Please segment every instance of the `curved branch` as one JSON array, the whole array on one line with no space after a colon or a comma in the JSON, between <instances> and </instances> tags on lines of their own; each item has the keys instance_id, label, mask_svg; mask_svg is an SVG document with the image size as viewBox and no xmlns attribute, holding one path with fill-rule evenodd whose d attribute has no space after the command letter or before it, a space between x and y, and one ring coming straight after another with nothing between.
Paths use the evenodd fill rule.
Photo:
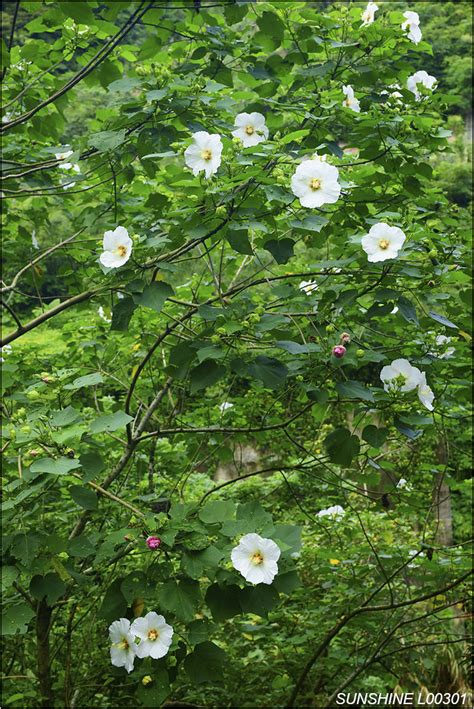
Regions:
<instances>
[{"instance_id":1,"label":"curved branch","mask_svg":"<svg viewBox=\"0 0 474 709\"><path fill-rule=\"evenodd\" d=\"M42 101L29 111L2 125L0 131L3 133L18 125L24 123L45 107L54 102L59 98L66 93L87 76L98 66L103 62L106 58L125 37L144 15L152 6L153 2L146 3L142 0L138 9L132 14L124 25L96 54L73 78L54 93L46 99Z\"/></svg>"},{"instance_id":2,"label":"curved branch","mask_svg":"<svg viewBox=\"0 0 474 709\"><path fill-rule=\"evenodd\" d=\"M414 605L444 593L456 587L471 576L473 572L469 571L458 579L444 587L410 600L394 603L370 606L365 604L344 616L340 620L327 634L314 653L309 659L304 667L302 672L289 699L286 709L293 707L295 700L302 688L307 676L318 659L330 644L333 638L355 617L363 613L391 610ZM385 581L368 599L367 603L381 590L385 587L386 583ZM397 573L411 561L410 559L394 573Z\"/></svg>"}]
</instances>

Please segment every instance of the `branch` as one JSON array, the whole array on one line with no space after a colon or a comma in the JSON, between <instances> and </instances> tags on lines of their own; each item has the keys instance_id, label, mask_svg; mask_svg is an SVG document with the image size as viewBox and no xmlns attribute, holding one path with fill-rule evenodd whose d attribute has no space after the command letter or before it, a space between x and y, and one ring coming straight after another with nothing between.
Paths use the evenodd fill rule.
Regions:
<instances>
[{"instance_id":1,"label":"branch","mask_svg":"<svg viewBox=\"0 0 474 709\"><path fill-rule=\"evenodd\" d=\"M42 101L29 111L1 126L0 131L3 133L18 125L24 123L45 107L54 102L77 84L94 70L115 48L139 21L144 14L152 7L153 3L142 0L138 9L130 17L124 25L96 54L74 77L53 94L46 99Z\"/></svg>"},{"instance_id":2,"label":"branch","mask_svg":"<svg viewBox=\"0 0 474 709\"><path fill-rule=\"evenodd\" d=\"M420 596L414 599L392 604L393 603L374 606L364 605L344 616L341 619L327 634L314 653L307 662L293 690L286 707L289 708L293 707L296 698L301 690L307 676L315 663L320 656L330 644L333 638L355 617L363 613L390 610L414 605L444 593L454 588L471 576L473 572L469 571L458 579L445 587ZM386 585L385 581L369 598L366 602L367 603ZM411 559L404 564L402 568L408 564ZM396 573L400 572L400 568L395 572Z\"/></svg>"},{"instance_id":3,"label":"branch","mask_svg":"<svg viewBox=\"0 0 474 709\"><path fill-rule=\"evenodd\" d=\"M17 0L15 7L13 16L12 21L8 43L7 46L9 52L12 47L14 34L15 30L18 13L20 4L20 0ZM1 80L3 81L7 70L7 66L5 66L2 71Z\"/></svg>"},{"instance_id":4,"label":"branch","mask_svg":"<svg viewBox=\"0 0 474 709\"><path fill-rule=\"evenodd\" d=\"M100 291L102 289L98 288L99 289L85 291L61 303L38 316L13 332L5 336L5 338L0 341L0 346L3 346L15 340L61 312L75 305L88 299Z\"/></svg>"}]
</instances>

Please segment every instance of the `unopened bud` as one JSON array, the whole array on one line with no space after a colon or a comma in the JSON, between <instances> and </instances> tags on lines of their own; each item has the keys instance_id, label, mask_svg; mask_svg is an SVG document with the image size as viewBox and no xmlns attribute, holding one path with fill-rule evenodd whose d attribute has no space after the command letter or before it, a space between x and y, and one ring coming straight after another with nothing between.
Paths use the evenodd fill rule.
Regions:
<instances>
[{"instance_id":1,"label":"unopened bud","mask_svg":"<svg viewBox=\"0 0 474 709\"><path fill-rule=\"evenodd\" d=\"M158 537L154 536L150 536L146 538L146 543L149 549L154 550L158 549L161 544L161 540Z\"/></svg>"},{"instance_id":2,"label":"unopened bud","mask_svg":"<svg viewBox=\"0 0 474 709\"><path fill-rule=\"evenodd\" d=\"M340 337L340 342L342 345L346 345L350 343L351 342L351 338L348 332L343 332Z\"/></svg>"},{"instance_id":3,"label":"unopened bud","mask_svg":"<svg viewBox=\"0 0 474 709\"><path fill-rule=\"evenodd\" d=\"M334 346L332 351L333 355L337 358L343 358L346 353L346 348L342 345L337 345L335 346Z\"/></svg>"}]
</instances>

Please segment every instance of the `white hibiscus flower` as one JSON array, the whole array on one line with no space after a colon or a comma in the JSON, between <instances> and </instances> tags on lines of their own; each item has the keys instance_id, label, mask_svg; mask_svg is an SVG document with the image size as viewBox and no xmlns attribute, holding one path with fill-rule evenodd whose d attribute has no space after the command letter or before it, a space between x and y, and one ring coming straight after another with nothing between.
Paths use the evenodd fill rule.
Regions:
<instances>
[{"instance_id":1,"label":"white hibiscus flower","mask_svg":"<svg viewBox=\"0 0 474 709\"><path fill-rule=\"evenodd\" d=\"M367 254L369 262L380 262L397 257L399 251L402 247L406 237L403 231L397 227L392 227L382 222L372 226L368 233L362 238L361 243L362 247Z\"/></svg>"},{"instance_id":2,"label":"white hibiscus flower","mask_svg":"<svg viewBox=\"0 0 474 709\"><path fill-rule=\"evenodd\" d=\"M299 289L303 291L306 295L311 295L318 287L317 283L314 281L301 281L299 285Z\"/></svg>"},{"instance_id":3,"label":"white hibiscus flower","mask_svg":"<svg viewBox=\"0 0 474 709\"><path fill-rule=\"evenodd\" d=\"M224 401L226 402L221 403L218 407L221 413L224 413L230 409L234 407L234 404L230 402Z\"/></svg>"},{"instance_id":4,"label":"white hibiscus flower","mask_svg":"<svg viewBox=\"0 0 474 709\"><path fill-rule=\"evenodd\" d=\"M80 173L80 168L78 164L67 162L67 158L69 158L73 153L72 149L64 152L55 154L55 158L62 162L57 166L61 169L69 170L72 169L76 172Z\"/></svg>"},{"instance_id":5,"label":"white hibiscus flower","mask_svg":"<svg viewBox=\"0 0 474 709\"><path fill-rule=\"evenodd\" d=\"M426 71L422 70L410 76L407 80L407 89L413 93L417 101L421 100L422 97L418 89L418 85L422 84L421 85L429 90L433 90L433 88L437 82L436 78L430 75Z\"/></svg>"},{"instance_id":6,"label":"white hibiscus flower","mask_svg":"<svg viewBox=\"0 0 474 709\"><path fill-rule=\"evenodd\" d=\"M210 134L205 131L198 131L192 135L192 144L186 148L184 155L186 164L192 171L196 177L201 171L205 171L205 177L208 178L217 171L221 163L221 155L223 147L219 134Z\"/></svg>"},{"instance_id":7,"label":"white hibiscus flower","mask_svg":"<svg viewBox=\"0 0 474 709\"><path fill-rule=\"evenodd\" d=\"M355 112L360 112L360 105L359 100L355 97L353 88L349 85L342 87L343 94L347 97L343 101L342 105L349 108Z\"/></svg>"},{"instance_id":8,"label":"white hibiscus flower","mask_svg":"<svg viewBox=\"0 0 474 709\"><path fill-rule=\"evenodd\" d=\"M362 21L362 26L366 26L373 23L375 18L375 13L379 10L378 5L374 2L368 2L366 9L362 13L361 17Z\"/></svg>"},{"instance_id":9,"label":"white hibiscus flower","mask_svg":"<svg viewBox=\"0 0 474 709\"><path fill-rule=\"evenodd\" d=\"M98 314L101 319L108 323L111 323L111 319L105 315L105 313L104 309L102 305L100 305L98 309Z\"/></svg>"},{"instance_id":10,"label":"white hibiscus flower","mask_svg":"<svg viewBox=\"0 0 474 709\"><path fill-rule=\"evenodd\" d=\"M136 644L130 628L130 621L124 618L120 618L112 623L109 628L109 637L112 644L110 650L110 655L112 664L117 667L124 667L128 673L132 671L136 654L135 653Z\"/></svg>"},{"instance_id":11,"label":"white hibiscus flower","mask_svg":"<svg viewBox=\"0 0 474 709\"><path fill-rule=\"evenodd\" d=\"M298 165L291 179L291 188L293 192L300 200L301 206L311 208L319 207L327 203L334 203L339 199L341 188L338 182L339 170L334 166L318 160L307 160Z\"/></svg>"},{"instance_id":12,"label":"white hibiscus flower","mask_svg":"<svg viewBox=\"0 0 474 709\"><path fill-rule=\"evenodd\" d=\"M403 31L408 30L406 35L409 40L416 44L420 42L422 38L422 34L419 26L420 24L420 19L418 13L411 11L405 11L403 14L405 20L402 24L401 27Z\"/></svg>"},{"instance_id":13,"label":"white hibiscus flower","mask_svg":"<svg viewBox=\"0 0 474 709\"><path fill-rule=\"evenodd\" d=\"M165 656L168 652L172 641L173 627L167 624L164 617L152 611L148 613L143 617L134 619L131 628L131 632L140 639L140 643L136 646L135 653L140 658L150 657L154 659L158 659Z\"/></svg>"},{"instance_id":14,"label":"white hibiscus flower","mask_svg":"<svg viewBox=\"0 0 474 709\"><path fill-rule=\"evenodd\" d=\"M335 505L328 508L322 510L317 513L317 517L323 517L328 516L336 520L342 518L345 514L344 509L339 505Z\"/></svg>"},{"instance_id":15,"label":"white hibiscus flower","mask_svg":"<svg viewBox=\"0 0 474 709\"><path fill-rule=\"evenodd\" d=\"M264 538L254 533L243 535L238 545L232 549L231 558L234 567L249 582L255 584L271 584L278 571L278 567L277 562L281 553L279 546L273 540Z\"/></svg>"},{"instance_id":16,"label":"white hibiscus flower","mask_svg":"<svg viewBox=\"0 0 474 709\"><path fill-rule=\"evenodd\" d=\"M450 358L455 352L455 348L448 346L453 339L449 337L444 335L438 335L435 340L436 346L441 350L445 350L435 355L440 359ZM434 354L432 351L428 354Z\"/></svg>"},{"instance_id":17,"label":"white hibiscus flower","mask_svg":"<svg viewBox=\"0 0 474 709\"><path fill-rule=\"evenodd\" d=\"M236 130L232 131L232 135L242 141L244 148L255 146L268 138L269 131L265 124L265 118L262 114L257 112L247 113L244 112L237 115L234 122Z\"/></svg>"},{"instance_id":18,"label":"white hibiscus flower","mask_svg":"<svg viewBox=\"0 0 474 709\"><path fill-rule=\"evenodd\" d=\"M133 242L129 236L126 228L120 226L112 231L105 231L103 241L103 252L100 256L100 261L102 265L108 268L117 268L125 264L129 259L131 255Z\"/></svg>"},{"instance_id":19,"label":"white hibiscus flower","mask_svg":"<svg viewBox=\"0 0 474 709\"><path fill-rule=\"evenodd\" d=\"M426 374L422 373L417 389L418 397L421 403L430 411L434 410L433 402L435 398L435 396L432 390L427 383L426 378Z\"/></svg>"},{"instance_id":20,"label":"white hibiscus flower","mask_svg":"<svg viewBox=\"0 0 474 709\"><path fill-rule=\"evenodd\" d=\"M393 391L408 392L417 388L422 381L422 374L419 369L411 365L408 360L402 358L394 360L390 365L384 366L380 373L380 379L384 384L384 388L386 392Z\"/></svg>"}]
</instances>

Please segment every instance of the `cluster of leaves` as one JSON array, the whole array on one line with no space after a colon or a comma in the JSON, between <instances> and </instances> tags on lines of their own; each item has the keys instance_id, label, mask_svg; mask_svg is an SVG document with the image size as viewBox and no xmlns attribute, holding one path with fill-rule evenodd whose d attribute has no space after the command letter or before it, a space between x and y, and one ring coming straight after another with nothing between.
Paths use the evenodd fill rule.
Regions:
<instances>
[{"instance_id":1,"label":"cluster of leaves","mask_svg":"<svg viewBox=\"0 0 474 709\"><path fill-rule=\"evenodd\" d=\"M359 687L412 687L415 662L428 685L436 667L419 661L418 645L459 642L450 625L452 607L465 609L467 456L464 429L469 413L469 224L463 201L451 205L433 178L434 155L449 156L450 131L444 127L445 97L439 90L417 102L405 82L433 56L425 26L423 42L414 46L401 31L404 7L392 2L371 26L361 27L361 5L287 2L116 3L81 2L21 3L4 47L4 131L5 265L2 290L6 331L3 368L3 421L5 558L3 632L13 643L6 645L6 675L28 677L37 663L37 681L8 694L9 705L159 706L170 696L208 704L294 703L308 691L307 674L318 668L317 693L325 703L344 681ZM137 618L146 609L163 613L176 630L170 654L158 662L146 659L130 677L108 664L107 625L119 617ZM338 203L315 210L302 209L289 188L297 164L317 152L339 168L342 194ZM230 567L230 550L247 531L275 540L283 553L273 585L251 587ZM405 357L426 372L436 396L435 412L427 414L414 395L399 397L383 391L379 370L396 357ZM182 154L198 129L222 135L223 163L211 181L190 174ZM370 265L359 241L373 224L383 221L403 227L408 241L399 259ZM102 233L124 225L133 239L132 259L110 272L99 265ZM235 116L242 111L263 112L271 135L256 147L244 149L230 137ZM446 485L451 485L457 547L443 551L439 528ZM323 507L342 503L349 513L337 525L316 515ZM343 106L342 86L350 83L361 102L360 115ZM241 681L255 661L267 675L257 688ZM330 354L344 332L351 336L346 355L339 361ZM163 542L156 554L145 547L145 535L157 534ZM406 622L414 628L413 651L404 651ZM245 446L255 451L256 469L242 463ZM450 335L455 355L448 358L438 336ZM213 476L229 469L236 476L217 486ZM401 100L386 98L394 83L400 85ZM67 149L73 170L55 156ZM305 280L316 286L309 294L298 286ZM387 635L377 637L382 613Z\"/></svg>"}]
</instances>

